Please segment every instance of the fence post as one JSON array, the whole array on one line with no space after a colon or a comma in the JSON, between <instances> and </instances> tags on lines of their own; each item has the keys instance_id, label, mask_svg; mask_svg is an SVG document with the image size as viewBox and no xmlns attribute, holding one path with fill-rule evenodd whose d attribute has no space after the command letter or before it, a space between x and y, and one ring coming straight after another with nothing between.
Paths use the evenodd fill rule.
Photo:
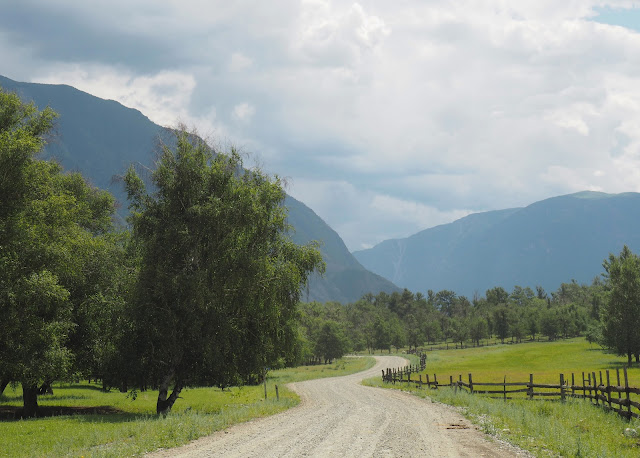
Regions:
<instances>
[{"instance_id":1,"label":"fence post","mask_svg":"<svg viewBox=\"0 0 640 458\"><path fill-rule=\"evenodd\" d=\"M588 373L587 376L587 381L588 385L587 385L589 393L589 398L591 403L593 403L593 400L591 394L591 374Z\"/></svg>"},{"instance_id":2,"label":"fence post","mask_svg":"<svg viewBox=\"0 0 640 458\"><path fill-rule=\"evenodd\" d=\"M582 373L582 383L583 399L586 397L586 388L585 379L584 370Z\"/></svg>"},{"instance_id":3,"label":"fence post","mask_svg":"<svg viewBox=\"0 0 640 458\"><path fill-rule=\"evenodd\" d=\"M277 401L279 402L279 393L278 386L276 383L275 388Z\"/></svg>"},{"instance_id":4,"label":"fence post","mask_svg":"<svg viewBox=\"0 0 640 458\"><path fill-rule=\"evenodd\" d=\"M450 375L450 387L453 387L453 377L454 376Z\"/></svg>"},{"instance_id":5,"label":"fence post","mask_svg":"<svg viewBox=\"0 0 640 458\"><path fill-rule=\"evenodd\" d=\"M629 387L627 370L626 365L623 369L624 373L625 386L626 400L627 401L626 406L627 404L628 418L630 419L632 418L631 413L631 407L630 398Z\"/></svg>"},{"instance_id":6,"label":"fence post","mask_svg":"<svg viewBox=\"0 0 640 458\"><path fill-rule=\"evenodd\" d=\"M564 380L564 374L560 374L560 387L561 401L564 402L565 400Z\"/></svg>"},{"instance_id":7,"label":"fence post","mask_svg":"<svg viewBox=\"0 0 640 458\"><path fill-rule=\"evenodd\" d=\"M574 374L572 371L571 378L571 396L574 397L575 397L575 379Z\"/></svg>"},{"instance_id":8,"label":"fence post","mask_svg":"<svg viewBox=\"0 0 640 458\"><path fill-rule=\"evenodd\" d=\"M599 378L600 382L598 387L600 391L604 392L604 386L603 382L602 371L599 371ZM605 402L607 402L603 400L602 403L603 409L605 406ZM604 395L603 396L604 398Z\"/></svg>"},{"instance_id":9,"label":"fence post","mask_svg":"<svg viewBox=\"0 0 640 458\"><path fill-rule=\"evenodd\" d=\"M617 377L617 387L619 387L621 386L620 377L620 373L619 368L616 369ZM622 412L622 405L620 404L618 404L618 413L621 414ZM618 399L621 400L621 393L618 389L617 391L618 395Z\"/></svg>"},{"instance_id":10,"label":"fence post","mask_svg":"<svg viewBox=\"0 0 640 458\"><path fill-rule=\"evenodd\" d=\"M593 384L595 397L596 405L599 405L598 389L597 385L597 381L595 371L592 372L593 380Z\"/></svg>"},{"instance_id":11,"label":"fence post","mask_svg":"<svg viewBox=\"0 0 640 458\"><path fill-rule=\"evenodd\" d=\"M434 372L434 385L437 390L438 388L438 383L436 374Z\"/></svg>"},{"instance_id":12,"label":"fence post","mask_svg":"<svg viewBox=\"0 0 640 458\"><path fill-rule=\"evenodd\" d=\"M606 388L607 392L607 396L608 406L610 410L611 408L611 392L610 375L609 370L606 370L606 378L607 384Z\"/></svg>"},{"instance_id":13,"label":"fence post","mask_svg":"<svg viewBox=\"0 0 640 458\"><path fill-rule=\"evenodd\" d=\"M426 378L427 388L430 388L430 381L429 374L426 374Z\"/></svg>"},{"instance_id":14,"label":"fence post","mask_svg":"<svg viewBox=\"0 0 640 458\"><path fill-rule=\"evenodd\" d=\"M265 401L267 398L267 389L266 374L266 370L265 370L263 379L264 389L264 395Z\"/></svg>"},{"instance_id":15,"label":"fence post","mask_svg":"<svg viewBox=\"0 0 640 458\"><path fill-rule=\"evenodd\" d=\"M419 386L421 390L422 388L423 383L422 380L422 374L419 374Z\"/></svg>"},{"instance_id":16,"label":"fence post","mask_svg":"<svg viewBox=\"0 0 640 458\"><path fill-rule=\"evenodd\" d=\"M530 400L533 400L534 391L533 384L533 374L530 374L530 377L528 389L528 395Z\"/></svg>"},{"instance_id":17,"label":"fence post","mask_svg":"<svg viewBox=\"0 0 640 458\"><path fill-rule=\"evenodd\" d=\"M385 372L386 371L382 370L382 380L384 384L385 381Z\"/></svg>"},{"instance_id":18,"label":"fence post","mask_svg":"<svg viewBox=\"0 0 640 458\"><path fill-rule=\"evenodd\" d=\"M506 397L506 375L504 376L503 385L503 399L506 403L507 398Z\"/></svg>"},{"instance_id":19,"label":"fence post","mask_svg":"<svg viewBox=\"0 0 640 458\"><path fill-rule=\"evenodd\" d=\"M473 394L474 392L473 388L472 375L470 372L468 375L469 379L469 383L470 393Z\"/></svg>"}]
</instances>

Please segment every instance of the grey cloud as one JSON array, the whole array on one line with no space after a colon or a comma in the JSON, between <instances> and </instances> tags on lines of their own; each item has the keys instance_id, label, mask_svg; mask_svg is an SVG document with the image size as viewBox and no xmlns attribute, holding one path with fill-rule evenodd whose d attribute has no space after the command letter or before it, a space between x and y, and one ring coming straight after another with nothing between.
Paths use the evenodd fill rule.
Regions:
<instances>
[{"instance_id":1,"label":"grey cloud","mask_svg":"<svg viewBox=\"0 0 640 458\"><path fill-rule=\"evenodd\" d=\"M292 179L292 193L316 210L354 247L421 229L418 222L390 217L369 204L374 201L403 202L403 208L420 208L435 220L470 210L478 211L523 205L556 194L575 191L577 186L601 187L615 193L640 167L634 153L640 139L640 87L638 83L640 36L627 30L584 21L591 9L590 3L531 0L482 6L472 1L333 2L298 2L217 1L135 2L120 0L96 6L93 2L21 0L7 2L0 17L0 51L15 73L8 75L28 80L35 74L49 76L69 66L93 63L125 76L124 81L95 83L132 85L131 80L172 70L197 84L171 104L173 86L152 88L150 107L169 107L196 120L207 120L230 140L264 158L266 170ZM254 114L243 121L233 116L234 108L245 103ZM230 69L235 52L250 60L251 65ZM318 187L317 183L343 183L335 186Z\"/></svg>"},{"instance_id":2,"label":"grey cloud","mask_svg":"<svg viewBox=\"0 0 640 458\"><path fill-rule=\"evenodd\" d=\"M77 15L69 10L62 10L54 4L44 3L34 7L26 3L11 3L3 7L0 17L0 26L8 37L15 42L33 49L35 56L45 62L98 62L115 65L127 65L138 68L142 72L154 71L169 65L180 65L181 54L170 48L171 40L158 43L156 38L142 36L134 30L124 31L107 22L101 23L93 18Z\"/></svg>"}]
</instances>

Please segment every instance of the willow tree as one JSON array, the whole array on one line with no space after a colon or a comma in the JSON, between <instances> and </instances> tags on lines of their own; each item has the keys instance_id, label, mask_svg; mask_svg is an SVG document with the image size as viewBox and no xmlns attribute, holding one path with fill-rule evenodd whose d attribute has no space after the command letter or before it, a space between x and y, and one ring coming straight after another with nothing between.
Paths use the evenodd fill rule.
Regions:
<instances>
[{"instance_id":1,"label":"willow tree","mask_svg":"<svg viewBox=\"0 0 640 458\"><path fill-rule=\"evenodd\" d=\"M287 212L283 204L285 194L280 181L257 170L244 171L241 158L233 149L230 154L215 153L198 137L182 129L175 132L175 146L165 145L151 175L152 188L147 190L144 181L132 166L124 178L130 202L131 220L134 240L139 246L141 258L140 272L130 313L137 330L136 354L133 359L137 367L138 383L159 387L157 413L167 414L183 388L189 384L226 386L244 381L275 365L294 346L296 337L295 314L301 290L311 272L324 266L316 244L298 246L288 237Z\"/></svg>"}]
</instances>

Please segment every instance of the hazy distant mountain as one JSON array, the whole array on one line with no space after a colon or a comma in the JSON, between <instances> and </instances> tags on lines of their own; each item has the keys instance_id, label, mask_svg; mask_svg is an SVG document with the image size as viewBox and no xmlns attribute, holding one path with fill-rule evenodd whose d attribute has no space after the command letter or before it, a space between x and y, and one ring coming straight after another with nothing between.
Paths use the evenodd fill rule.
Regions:
<instances>
[{"instance_id":1,"label":"hazy distant mountain","mask_svg":"<svg viewBox=\"0 0 640 458\"><path fill-rule=\"evenodd\" d=\"M345 303L355 301L368 292L376 292L384 291L389 293L401 290L390 281L365 269L348 250L343 241L335 231L330 227L307 206L288 195L284 204L289 208L289 222L295 229L291 239L300 244L313 240L323 241L321 248L326 265L326 272L323 279L316 275L312 278L309 285L309 300L317 300L323 302L331 300Z\"/></svg>"},{"instance_id":2,"label":"hazy distant mountain","mask_svg":"<svg viewBox=\"0 0 640 458\"><path fill-rule=\"evenodd\" d=\"M452 223L425 230L405 239L385 241L370 249L353 253L363 266L403 287L416 291L449 289L470 297L477 291L481 296L491 287L502 286L510 291L515 285L533 287L540 285L548 291L555 291L562 282L577 281L586 284L603 272L602 262L611 253L618 254L625 243L634 251L640 250L640 193L627 193L614 195L592 192L584 192L552 198L521 208L473 214Z\"/></svg>"},{"instance_id":3,"label":"hazy distant mountain","mask_svg":"<svg viewBox=\"0 0 640 458\"><path fill-rule=\"evenodd\" d=\"M166 133L165 129L153 123L139 111L125 107L118 102L104 100L65 85L51 85L16 82L0 75L0 87L18 93L24 101L33 101L41 108L50 105L59 115L55 135L45 150L45 157L56 157L67 170L78 170L96 186L110 190L122 204L122 215L126 212L126 197L121 184L112 181L113 176L122 174L131 163L140 163L148 167L152 166L155 148L159 137ZM366 293L390 292L400 290L389 281L366 270L349 252L337 233L305 205L288 196L285 203L289 209L289 220L296 230L291 237L298 243L306 243L311 240L320 240L323 244L321 248L327 267L325 278L314 277L304 295L304 300L333 301L347 302L356 300Z\"/></svg>"}]
</instances>

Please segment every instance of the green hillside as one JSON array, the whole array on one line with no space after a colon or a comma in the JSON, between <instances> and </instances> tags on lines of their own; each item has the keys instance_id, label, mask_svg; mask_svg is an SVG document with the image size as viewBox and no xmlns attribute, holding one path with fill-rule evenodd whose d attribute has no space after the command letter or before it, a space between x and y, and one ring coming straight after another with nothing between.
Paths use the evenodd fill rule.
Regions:
<instances>
[{"instance_id":1,"label":"green hillside","mask_svg":"<svg viewBox=\"0 0 640 458\"><path fill-rule=\"evenodd\" d=\"M126 107L117 102L101 99L66 85L52 85L17 82L0 75L0 87L18 93L24 101L34 101L39 108L49 105L60 115L55 129L56 133L43 153L46 158L55 157L67 170L78 170L96 186L111 191L121 204L120 216L125 217L127 205L123 186L113 177L123 173L131 163L139 163L146 167L152 167L154 154L159 139L166 135L166 130L152 122L140 112ZM389 281L366 270L349 252L340 237L310 209L290 196L285 203L289 208L289 220L296 230L291 236L298 244L317 239L322 242L321 250L327 266L325 277L314 276L304 296L306 300L351 302L356 300L366 293L392 292L399 289Z\"/></svg>"},{"instance_id":2,"label":"green hillside","mask_svg":"<svg viewBox=\"0 0 640 458\"><path fill-rule=\"evenodd\" d=\"M370 249L353 253L355 257L367 268L413 291L420 291L449 289L472 298L475 291L482 295L490 287L501 286L510 290L516 285L534 288L539 285L550 291L557 289L562 282L575 281L587 283L602 273L602 261L611 253L619 253L625 243L634 251L640 250L640 193L611 194L584 192L540 201L523 208L473 214L452 223L425 230L408 238L386 241Z\"/></svg>"}]
</instances>

